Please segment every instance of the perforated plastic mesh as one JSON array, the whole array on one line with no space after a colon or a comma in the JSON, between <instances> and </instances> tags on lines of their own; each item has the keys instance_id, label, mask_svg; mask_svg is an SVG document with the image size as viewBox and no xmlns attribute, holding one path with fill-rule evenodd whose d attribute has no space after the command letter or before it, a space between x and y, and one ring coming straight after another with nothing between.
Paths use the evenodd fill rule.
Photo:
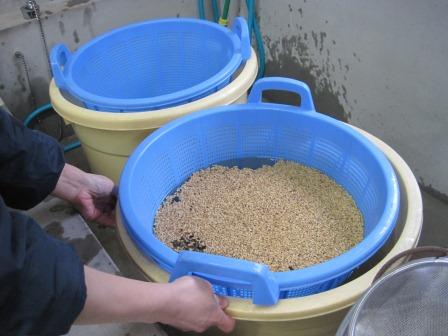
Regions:
<instances>
[{"instance_id":1,"label":"perforated plastic mesh","mask_svg":"<svg viewBox=\"0 0 448 336\"><path fill-rule=\"evenodd\" d=\"M297 114L293 114L280 110L240 110L235 108L228 112L212 114L177 125L172 134L168 133L160 136L151 145L147 153L140 153L139 161L129 182L132 193L129 203L136 204L142 209L138 211L143 223L152 224L157 209L164 198L196 171L220 162L251 157L293 160L318 169L333 178L351 194L363 214L365 225L365 236L378 225L379 218L390 209L385 208L386 192L386 183L392 183L384 179L378 162L368 153L364 147L338 129L327 128L323 121ZM288 298L309 295L333 288L343 282L353 269L347 269L345 274L337 273L325 278L315 277L316 282L303 285L299 274L296 281L301 284L295 288L281 289L280 298ZM251 291L239 288L229 281L225 287L222 282L214 287L217 292L226 295L248 298L252 295ZM365 260L356 260L359 265ZM152 210L148 217L148 207Z\"/></svg>"},{"instance_id":2,"label":"perforated plastic mesh","mask_svg":"<svg viewBox=\"0 0 448 336\"><path fill-rule=\"evenodd\" d=\"M278 141L284 145L284 147L278 147L277 149L279 158L280 157L293 159L299 162L307 163L308 156L311 150L311 146L313 142L313 135L311 130L299 125L295 126L291 125L284 125L282 128L278 129Z\"/></svg>"},{"instance_id":3,"label":"perforated plastic mesh","mask_svg":"<svg viewBox=\"0 0 448 336\"><path fill-rule=\"evenodd\" d=\"M213 290L215 294L222 296L228 296L228 288L224 286L217 285L213 285Z\"/></svg>"},{"instance_id":4,"label":"perforated plastic mesh","mask_svg":"<svg viewBox=\"0 0 448 336\"><path fill-rule=\"evenodd\" d=\"M299 288L295 289L287 290L280 291L279 299L284 299L300 297L309 295L320 292L339 285L343 282L346 277L345 274L330 281L325 281L312 286L303 286ZM218 295L227 296L237 297L247 299L251 299L253 296L253 291L245 289L235 287L231 288L224 286L215 284L213 287L214 292Z\"/></svg>"},{"instance_id":5,"label":"perforated plastic mesh","mask_svg":"<svg viewBox=\"0 0 448 336\"><path fill-rule=\"evenodd\" d=\"M448 331L448 264L446 260L442 262L425 261L403 270L388 279L384 278L378 286L367 295L363 302L357 309L348 334L356 336L437 336L447 335Z\"/></svg>"},{"instance_id":6,"label":"perforated plastic mesh","mask_svg":"<svg viewBox=\"0 0 448 336\"><path fill-rule=\"evenodd\" d=\"M135 181L135 191L142 196L135 199L137 206L147 210L136 214L143 219L154 218L159 207L168 193L169 194L177 185L177 181L169 156L165 153L156 151L153 155L148 155L143 163L146 167L152 171L152 175L144 174L136 174Z\"/></svg>"},{"instance_id":7,"label":"perforated plastic mesh","mask_svg":"<svg viewBox=\"0 0 448 336\"><path fill-rule=\"evenodd\" d=\"M86 107L103 111L138 111L162 108L192 101L208 95L227 85L243 60L240 54L240 40L237 34L217 24L202 20L188 19L166 19L148 21L120 28L97 38L84 45L73 55L64 71L66 78L66 89L77 99L84 103Z\"/></svg>"},{"instance_id":8,"label":"perforated plastic mesh","mask_svg":"<svg viewBox=\"0 0 448 336\"><path fill-rule=\"evenodd\" d=\"M200 32L185 32L173 30L162 32L148 30L143 27L139 29L133 29L132 33L124 34L117 39L105 40L92 46L75 65L73 72L74 80L87 91L102 96L112 98L140 98L153 97L170 93L194 86L206 80L219 72L227 63L232 55L227 52L228 44L223 43L221 39L213 40L214 36L209 36ZM207 67L203 66L206 61Z\"/></svg>"}]
</instances>

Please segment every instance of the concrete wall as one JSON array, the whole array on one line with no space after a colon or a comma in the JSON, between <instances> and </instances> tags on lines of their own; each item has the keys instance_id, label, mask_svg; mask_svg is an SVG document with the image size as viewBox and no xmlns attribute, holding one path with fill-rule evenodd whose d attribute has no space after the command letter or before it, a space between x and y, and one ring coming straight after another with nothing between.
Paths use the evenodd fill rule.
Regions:
<instances>
[{"instance_id":1,"label":"concrete wall","mask_svg":"<svg viewBox=\"0 0 448 336\"><path fill-rule=\"evenodd\" d=\"M436 192L442 197L448 195L448 65L448 19L448 2L444 0L378 0L374 1L344 0L334 1L316 0L284 1L264 0L257 2L257 12L267 51L267 64L266 75L279 75L292 77L305 81L311 86L318 111L332 115L361 127L384 140L399 152L412 168L421 185Z\"/></svg>"},{"instance_id":2,"label":"concrete wall","mask_svg":"<svg viewBox=\"0 0 448 336\"><path fill-rule=\"evenodd\" d=\"M448 68L445 63L448 58L447 20L448 2L444 0L381 0L373 1L341 0L337 1L313 0L288 1L284 0L261 0L256 2L258 17L265 42L267 61L266 75L281 75L301 79L311 86L318 110L359 126L383 139L397 150L410 165L422 185L436 192L443 198L448 192L448 180L445 173L448 169L448 134L445 130L448 124ZM130 1L106 0L39 0L43 17L43 24L49 47L63 41L73 50L93 37L114 27L149 18L175 16L197 17L197 0L134 0ZM37 22L24 20L19 9L23 1L11 0L0 0L0 95L14 114L22 118L34 107L22 62L13 55L17 51L22 52L28 65L31 79L31 87L38 105L48 102L48 69ZM233 0L230 14L246 13L244 2Z\"/></svg>"},{"instance_id":3,"label":"concrete wall","mask_svg":"<svg viewBox=\"0 0 448 336\"><path fill-rule=\"evenodd\" d=\"M105 31L130 23L158 17L198 17L197 1L193 0L134 0L130 1L110 0L52 0L38 0L41 9L43 26L50 50L54 44L63 42L72 50ZM11 0L0 0L0 95L13 113L22 118L34 108L30 88L34 94L37 105L49 102L48 89L49 77L46 56L41 39L37 20L26 21L19 10L25 1ZM22 61L15 56L15 51L20 51L24 55L29 71L31 83L31 89L27 82ZM211 17L210 8L207 6L207 14Z\"/></svg>"}]
</instances>

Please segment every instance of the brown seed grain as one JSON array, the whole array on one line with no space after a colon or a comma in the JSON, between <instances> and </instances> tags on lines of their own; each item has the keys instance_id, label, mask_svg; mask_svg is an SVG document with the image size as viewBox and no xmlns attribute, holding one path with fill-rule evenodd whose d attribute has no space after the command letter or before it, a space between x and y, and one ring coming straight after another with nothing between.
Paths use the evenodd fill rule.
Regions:
<instances>
[{"instance_id":1,"label":"brown seed grain","mask_svg":"<svg viewBox=\"0 0 448 336\"><path fill-rule=\"evenodd\" d=\"M279 161L273 166L264 166L256 170L245 168L215 166L196 172L172 195L167 197L157 213L154 228L159 240L178 251L183 247L172 242L178 242L183 233L193 233L196 240L207 247L204 252L249 260L266 264L274 271L285 271L302 268L325 261L343 253L357 244L363 239L363 218L350 195L332 179L318 171L290 161Z\"/></svg>"}]
</instances>

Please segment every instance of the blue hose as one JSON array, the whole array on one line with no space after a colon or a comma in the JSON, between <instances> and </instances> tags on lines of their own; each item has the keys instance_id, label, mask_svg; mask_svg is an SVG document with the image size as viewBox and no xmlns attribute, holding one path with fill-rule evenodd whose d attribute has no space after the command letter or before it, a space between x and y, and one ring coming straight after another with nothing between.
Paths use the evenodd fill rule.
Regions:
<instances>
[{"instance_id":1,"label":"blue hose","mask_svg":"<svg viewBox=\"0 0 448 336\"><path fill-rule=\"evenodd\" d=\"M81 146L81 144L79 140L77 140L71 143L66 145L63 150L65 151L63 152L67 152L71 150L72 150Z\"/></svg>"},{"instance_id":2,"label":"blue hose","mask_svg":"<svg viewBox=\"0 0 448 336\"><path fill-rule=\"evenodd\" d=\"M52 105L49 103L39 107L34 110L26 117L24 121L24 125L29 128L29 124L33 121L33 119L37 117L44 112L48 110L52 109ZM64 152L67 152L81 146L81 144L79 140L72 142L64 147Z\"/></svg>"},{"instance_id":3,"label":"blue hose","mask_svg":"<svg viewBox=\"0 0 448 336\"><path fill-rule=\"evenodd\" d=\"M253 29L256 40L259 59L259 67L258 71L257 78L258 79L264 76L265 66L265 51L262 38L258 24L255 18L254 0L246 0L246 4L248 11L248 24L250 35L250 40L252 37L252 31Z\"/></svg>"},{"instance_id":4,"label":"blue hose","mask_svg":"<svg viewBox=\"0 0 448 336\"><path fill-rule=\"evenodd\" d=\"M52 109L52 105L49 103L48 103L37 108L33 111L25 118L24 123L25 126L28 127L32 120L39 115L46 111L50 109Z\"/></svg>"},{"instance_id":5,"label":"blue hose","mask_svg":"<svg viewBox=\"0 0 448 336\"><path fill-rule=\"evenodd\" d=\"M265 51L261 34L259 26L255 18L254 0L246 0L246 4L248 12L248 25L250 37L250 40L252 40L252 32L253 30L256 41L259 61L259 66L257 75L257 79L258 79L264 76L265 68ZM212 4L214 20L217 22L219 21L220 12L217 0L212 0ZM198 4L199 16L201 19L205 19L205 9L204 0L198 0Z\"/></svg>"},{"instance_id":6,"label":"blue hose","mask_svg":"<svg viewBox=\"0 0 448 336\"><path fill-rule=\"evenodd\" d=\"M214 21L217 22L218 22L221 15L217 0L212 0L212 5Z\"/></svg>"},{"instance_id":7,"label":"blue hose","mask_svg":"<svg viewBox=\"0 0 448 336\"><path fill-rule=\"evenodd\" d=\"M204 0L198 0L198 4L199 16L200 19L205 19L205 11Z\"/></svg>"}]
</instances>

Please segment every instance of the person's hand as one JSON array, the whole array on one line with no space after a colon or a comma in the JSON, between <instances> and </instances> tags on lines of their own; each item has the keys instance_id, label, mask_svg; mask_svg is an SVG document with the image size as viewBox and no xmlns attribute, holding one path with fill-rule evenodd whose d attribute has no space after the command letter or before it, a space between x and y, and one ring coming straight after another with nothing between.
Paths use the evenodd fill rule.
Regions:
<instances>
[{"instance_id":1,"label":"person's hand","mask_svg":"<svg viewBox=\"0 0 448 336\"><path fill-rule=\"evenodd\" d=\"M104 176L92 174L88 174L87 178L88 182L80 187L77 194L71 202L73 205L81 214L86 220L97 222L104 225L113 226L115 225L115 206L117 201L114 184L111 180Z\"/></svg>"},{"instance_id":2,"label":"person's hand","mask_svg":"<svg viewBox=\"0 0 448 336\"><path fill-rule=\"evenodd\" d=\"M166 309L159 318L159 322L173 326L184 331L188 331L203 332L210 327L215 326L227 333L232 331L235 325L235 320L223 311L228 305L228 300L223 297L219 297L214 294L211 285L207 282L199 278L191 276L187 276L178 279L170 284L170 297Z\"/></svg>"},{"instance_id":3,"label":"person's hand","mask_svg":"<svg viewBox=\"0 0 448 336\"><path fill-rule=\"evenodd\" d=\"M115 225L116 188L112 180L104 176L87 173L73 166L66 164L57 183L56 187L52 194L68 201L77 209L86 220L93 221L106 225L111 226Z\"/></svg>"},{"instance_id":4,"label":"person's hand","mask_svg":"<svg viewBox=\"0 0 448 336\"><path fill-rule=\"evenodd\" d=\"M187 331L203 332L210 327L215 326L225 332L231 332L235 325L235 320L226 314L224 310L228 304L227 299L215 296L209 283L196 277L189 276L183 277L171 283L153 283L125 278L95 270L89 267L84 267L87 296L84 308L76 320L76 324L129 323L133 322L144 323L163 323Z\"/></svg>"}]
</instances>

